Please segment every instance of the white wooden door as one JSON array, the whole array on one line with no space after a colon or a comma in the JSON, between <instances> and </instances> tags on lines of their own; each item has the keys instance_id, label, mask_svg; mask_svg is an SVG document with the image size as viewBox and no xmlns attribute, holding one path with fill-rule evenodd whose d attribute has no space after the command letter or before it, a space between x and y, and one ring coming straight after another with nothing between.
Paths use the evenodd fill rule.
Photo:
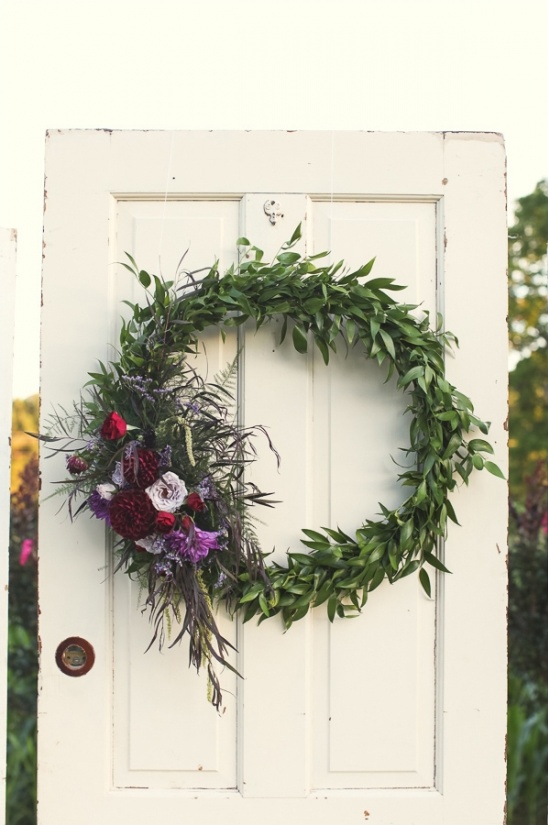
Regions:
<instances>
[{"instance_id":1,"label":"white wooden door","mask_svg":"<svg viewBox=\"0 0 548 825\"><path fill-rule=\"evenodd\" d=\"M110 578L111 563L101 526L84 518L71 525L56 499L47 498L63 470L60 459L43 462L41 545L41 634L39 821L42 825L199 825L302 825L306 823L503 823L504 795L505 673L505 484L483 472L453 498L462 525L451 530L444 552L454 574L436 582L435 599L427 600L414 577L377 589L359 619L329 623L322 607L284 633L277 617L258 626L219 619L239 650L233 661L245 679L224 672L225 708L220 716L206 703L204 681L188 670L185 648L144 654L151 628L138 609L139 594L123 574ZM190 133L71 131L48 134L45 208L42 409L46 417L53 404L69 407L98 358L108 360L124 298L139 300L139 288L117 262L129 251L143 268L170 276L185 249L187 266L230 265L236 256L235 238L245 235L272 256L302 221L302 248L311 253L330 248L333 258L359 265L376 255L375 271L408 286L404 300L445 314L447 326L459 335L462 348L447 362L449 379L474 399L480 416L493 421L490 437L504 466L506 402L504 150L496 134ZM244 360L238 399L245 422L266 424L283 459L280 473L266 451L255 471L256 480L283 502L262 517L261 544L283 560L287 548L298 549L301 527L340 526L349 532L377 513L379 501L395 507L403 498L392 459L408 443L405 398L359 355L341 356L327 369L314 353L304 356L278 343L276 322L258 333L244 331ZM82 678L67 677L56 667L55 650L63 638L84 637L95 648L95 666ZM213 332L205 337L210 375L232 358L238 343ZM272 224L263 208L266 200L278 201L282 215Z\"/></svg>"}]
</instances>

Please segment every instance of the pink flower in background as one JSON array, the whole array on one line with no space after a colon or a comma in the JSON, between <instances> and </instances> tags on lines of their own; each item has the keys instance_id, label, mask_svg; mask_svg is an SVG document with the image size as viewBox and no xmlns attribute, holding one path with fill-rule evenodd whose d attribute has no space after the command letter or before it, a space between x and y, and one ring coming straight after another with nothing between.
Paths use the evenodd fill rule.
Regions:
<instances>
[{"instance_id":1,"label":"pink flower in background","mask_svg":"<svg viewBox=\"0 0 548 825\"><path fill-rule=\"evenodd\" d=\"M31 556L33 551L33 543L32 539L25 539L22 541L19 559L20 566L21 564L23 567Z\"/></svg>"}]
</instances>

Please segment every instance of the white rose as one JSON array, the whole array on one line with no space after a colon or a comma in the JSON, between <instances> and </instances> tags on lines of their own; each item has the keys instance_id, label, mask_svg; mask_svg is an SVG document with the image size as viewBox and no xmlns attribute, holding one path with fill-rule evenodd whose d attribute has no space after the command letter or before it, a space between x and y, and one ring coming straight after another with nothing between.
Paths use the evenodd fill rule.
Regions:
<instances>
[{"instance_id":1,"label":"white rose","mask_svg":"<svg viewBox=\"0 0 548 825\"><path fill-rule=\"evenodd\" d=\"M107 500L111 500L113 496L117 491L116 485L109 483L105 483L97 486L96 490L103 499Z\"/></svg>"},{"instance_id":2,"label":"white rose","mask_svg":"<svg viewBox=\"0 0 548 825\"><path fill-rule=\"evenodd\" d=\"M156 510L167 512L175 512L183 503L188 494L187 489L183 481L175 474L171 472L166 472L150 486L145 490L151 500Z\"/></svg>"}]
</instances>

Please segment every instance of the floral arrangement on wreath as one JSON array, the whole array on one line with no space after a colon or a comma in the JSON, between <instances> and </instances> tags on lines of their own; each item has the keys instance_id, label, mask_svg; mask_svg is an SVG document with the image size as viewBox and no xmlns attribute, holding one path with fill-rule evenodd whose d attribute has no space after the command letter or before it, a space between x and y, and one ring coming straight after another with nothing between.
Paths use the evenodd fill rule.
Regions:
<instances>
[{"instance_id":1,"label":"floral arrangement on wreath","mask_svg":"<svg viewBox=\"0 0 548 825\"><path fill-rule=\"evenodd\" d=\"M386 577L391 583L418 570L423 590L432 594L426 564L448 573L437 552L449 520L459 523L448 497L460 477L466 484L472 471L484 468L502 478L500 468L482 455L494 452L487 440L466 437L473 427L486 434L489 426L474 414L472 402L447 381L444 374L444 350L457 339L438 322L436 331L430 329L428 314L418 319L415 306L397 303L387 292L404 289L389 278L368 279L374 259L352 273L344 270L344 262L326 266L317 263L329 253L305 257L291 250L301 237L300 225L272 262L263 262L263 252L240 237L241 261L222 275L216 263L209 269L184 273L185 277L170 283L139 269L131 255L125 265L147 291L146 305L129 304L132 316L121 324L119 359L93 373L73 414L55 415L50 435L38 436L50 444L61 441L70 478L61 484L72 518L85 511L105 522L112 534L117 566L144 585L155 640L162 646L175 621L178 627L172 646L188 635L190 665L207 669L210 701L218 709L223 699L215 662L234 670L227 657L232 646L220 633L215 618L215 604L224 603L232 613L241 609L245 621L257 615L261 621L280 612L286 627L323 603L331 620L361 612L369 595ZM235 418L231 386L235 364L209 384L190 366L189 357L197 352L199 333L211 326L236 327L251 319L257 328L274 316L282 316L281 341L290 329L293 346L303 354L312 341L327 364L336 346L360 346L366 358L374 359L409 397L411 466L397 476L410 493L392 512L380 504L380 520L366 519L352 537L339 528L303 529L308 553L288 552L286 565L268 564L254 533L250 505L276 503L245 479L245 467L255 459L254 438L262 435L280 460L264 427L241 428Z\"/></svg>"}]
</instances>

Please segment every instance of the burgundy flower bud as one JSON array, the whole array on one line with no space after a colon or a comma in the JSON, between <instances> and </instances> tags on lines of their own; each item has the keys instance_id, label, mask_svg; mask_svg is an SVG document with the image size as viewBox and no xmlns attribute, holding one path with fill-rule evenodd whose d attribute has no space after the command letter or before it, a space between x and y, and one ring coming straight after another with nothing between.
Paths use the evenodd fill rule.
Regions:
<instances>
[{"instance_id":1,"label":"burgundy flower bud","mask_svg":"<svg viewBox=\"0 0 548 825\"><path fill-rule=\"evenodd\" d=\"M198 493L195 492L188 494L185 504L191 509L197 512L202 512L206 510L206 505Z\"/></svg>"},{"instance_id":2,"label":"burgundy flower bud","mask_svg":"<svg viewBox=\"0 0 548 825\"><path fill-rule=\"evenodd\" d=\"M68 470L71 475L78 475L84 472L88 469L88 464L85 460L80 457L76 455L71 456L67 457L66 464Z\"/></svg>"}]
</instances>

